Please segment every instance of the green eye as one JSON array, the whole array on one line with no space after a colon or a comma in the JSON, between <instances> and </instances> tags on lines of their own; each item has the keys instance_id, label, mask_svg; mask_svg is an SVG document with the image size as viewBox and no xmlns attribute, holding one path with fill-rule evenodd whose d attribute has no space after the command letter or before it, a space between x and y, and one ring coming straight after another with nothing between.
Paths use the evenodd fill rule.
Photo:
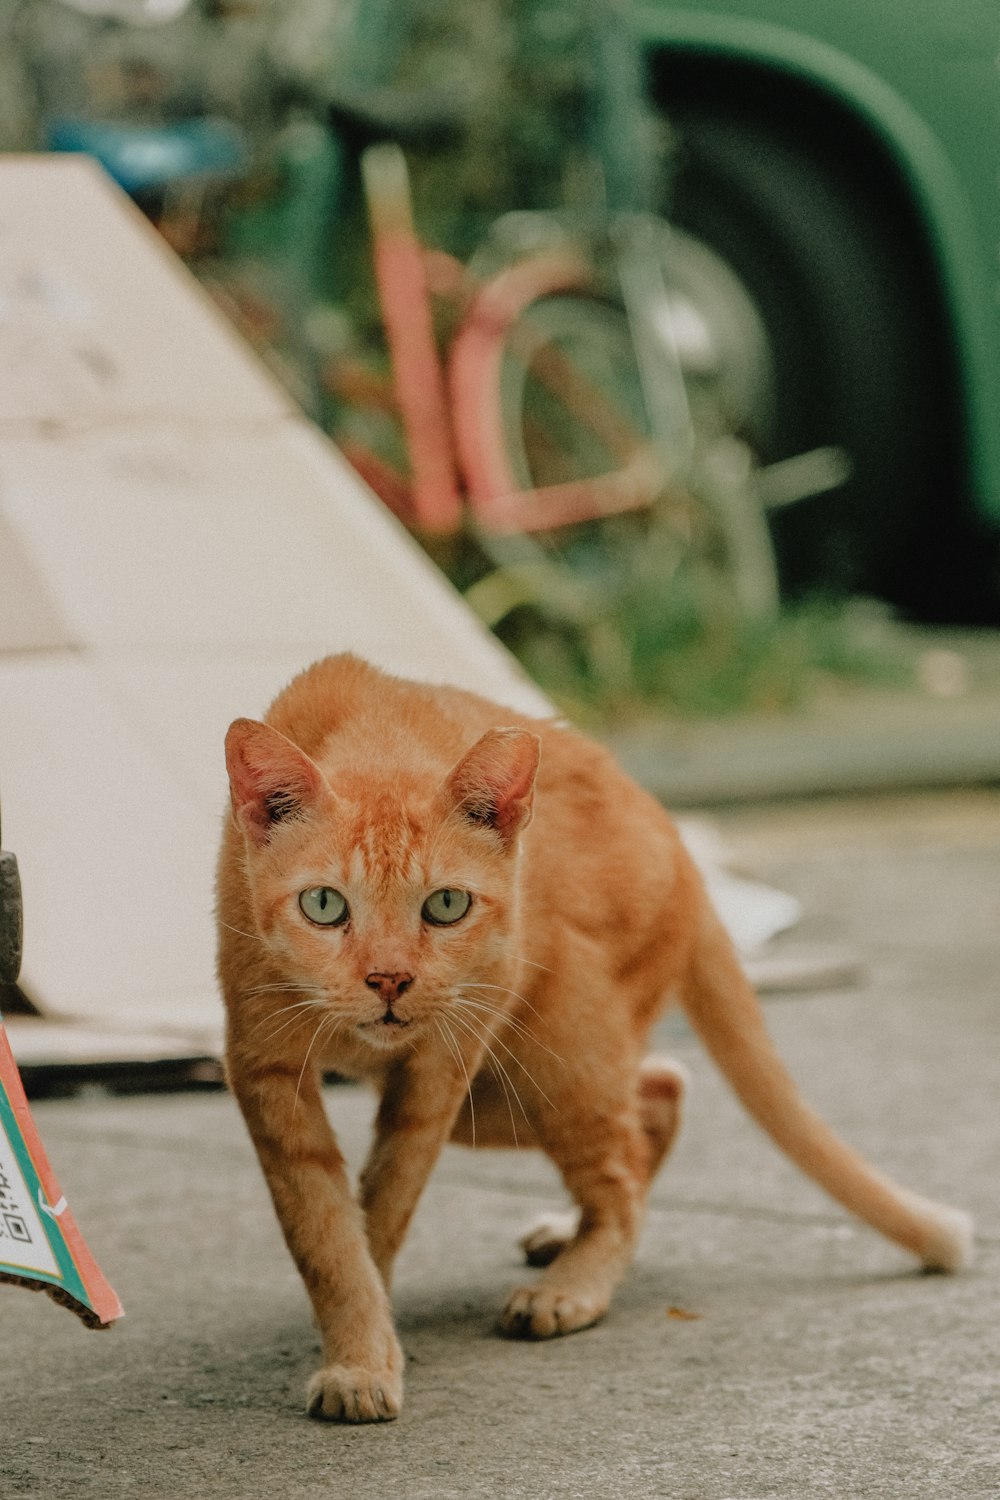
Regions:
<instances>
[{"instance_id":1,"label":"green eye","mask_svg":"<svg viewBox=\"0 0 1000 1500\"><path fill-rule=\"evenodd\" d=\"M317 925L326 926L336 926L344 922L349 914L345 898L335 890L326 886L309 888L301 892L298 899L299 908L309 921Z\"/></svg>"},{"instance_id":2,"label":"green eye","mask_svg":"<svg viewBox=\"0 0 1000 1500\"><path fill-rule=\"evenodd\" d=\"M434 891L424 902L421 912L423 919L432 924L441 926L454 924L463 918L471 908L472 898L468 892L456 889L447 888Z\"/></svg>"}]
</instances>

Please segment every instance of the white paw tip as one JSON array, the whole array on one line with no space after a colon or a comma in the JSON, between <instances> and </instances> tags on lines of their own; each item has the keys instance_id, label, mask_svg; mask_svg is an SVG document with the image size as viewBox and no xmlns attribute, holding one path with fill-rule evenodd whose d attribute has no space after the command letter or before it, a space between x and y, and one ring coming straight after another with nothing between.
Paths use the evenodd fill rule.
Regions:
<instances>
[{"instance_id":1,"label":"white paw tip","mask_svg":"<svg viewBox=\"0 0 1000 1500\"><path fill-rule=\"evenodd\" d=\"M553 1240L566 1241L574 1236L577 1216L572 1212L551 1212L540 1216L523 1232L518 1241L520 1248L526 1250L538 1242L545 1240Z\"/></svg>"},{"instance_id":2,"label":"white paw tip","mask_svg":"<svg viewBox=\"0 0 1000 1500\"><path fill-rule=\"evenodd\" d=\"M971 1215L961 1210L936 1206L935 1211L936 1224L922 1252L921 1258L925 1269L929 1271L952 1273L965 1269L972 1263L974 1252L974 1222Z\"/></svg>"}]
</instances>

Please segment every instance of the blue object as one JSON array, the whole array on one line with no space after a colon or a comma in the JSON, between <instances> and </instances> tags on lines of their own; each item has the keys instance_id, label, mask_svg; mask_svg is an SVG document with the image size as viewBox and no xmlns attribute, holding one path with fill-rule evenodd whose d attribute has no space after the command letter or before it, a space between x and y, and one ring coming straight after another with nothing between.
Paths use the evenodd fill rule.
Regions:
<instances>
[{"instance_id":1,"label":"blue object","mask_svg":"<svg viewBox=\"0 0 1000 1500\"><path fill-rule=\"evenodd\" d=\"M93 156L129 195L207 176L233 176L245 169L250 154L243 133L231 121L214 117L203 117L161 126L149 126L75 120L55 120L47 130L47 144L52 151L82 153Z\"/></svg>"}]
</instances>

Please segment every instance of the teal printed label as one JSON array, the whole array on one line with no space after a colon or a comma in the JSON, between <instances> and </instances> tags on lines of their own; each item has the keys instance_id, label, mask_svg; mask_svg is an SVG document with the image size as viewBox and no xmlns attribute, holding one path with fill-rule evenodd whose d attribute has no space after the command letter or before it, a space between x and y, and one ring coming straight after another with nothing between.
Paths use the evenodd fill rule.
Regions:
<instances>
[{"instance_id":1,"label":"teal printed label","mask_svg":"<svg viewBox=\"0 0 1000 1500\"><path fill-rule=\"evenodd\" d=\"M59 1226L59 1218L66 1208L65 1198L54 1204L48 1203L19 1126L4 1089L0 1084L0 1271L60 1286L88 1308L92 1305Z\"/></svg>"}]
</instances>

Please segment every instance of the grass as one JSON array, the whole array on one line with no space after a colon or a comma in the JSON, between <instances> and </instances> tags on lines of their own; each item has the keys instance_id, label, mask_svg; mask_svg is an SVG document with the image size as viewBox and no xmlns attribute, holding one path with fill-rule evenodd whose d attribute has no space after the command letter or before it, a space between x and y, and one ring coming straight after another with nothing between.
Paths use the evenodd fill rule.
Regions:
<instances>
[{"instance_id":1,"label":"grass","mask_svg":"<svg viewBox=\"0 0 1000 1500\"><path fill-rule=\"evenodd\" d=\"M466 592L467 599L552 699L577 722L594 727L662 714L699 718L786 710L808 704L818 693L875 683L901 685L912 679L912 655L889 611L872 600L815 597L783 604L777 612L749 615L738 604L730 578L716 560L676 547L651 545L647 536L640 545L582 549L574 555L543 555L499 565L483 574Z\"/></svg>"}]
</instances>

